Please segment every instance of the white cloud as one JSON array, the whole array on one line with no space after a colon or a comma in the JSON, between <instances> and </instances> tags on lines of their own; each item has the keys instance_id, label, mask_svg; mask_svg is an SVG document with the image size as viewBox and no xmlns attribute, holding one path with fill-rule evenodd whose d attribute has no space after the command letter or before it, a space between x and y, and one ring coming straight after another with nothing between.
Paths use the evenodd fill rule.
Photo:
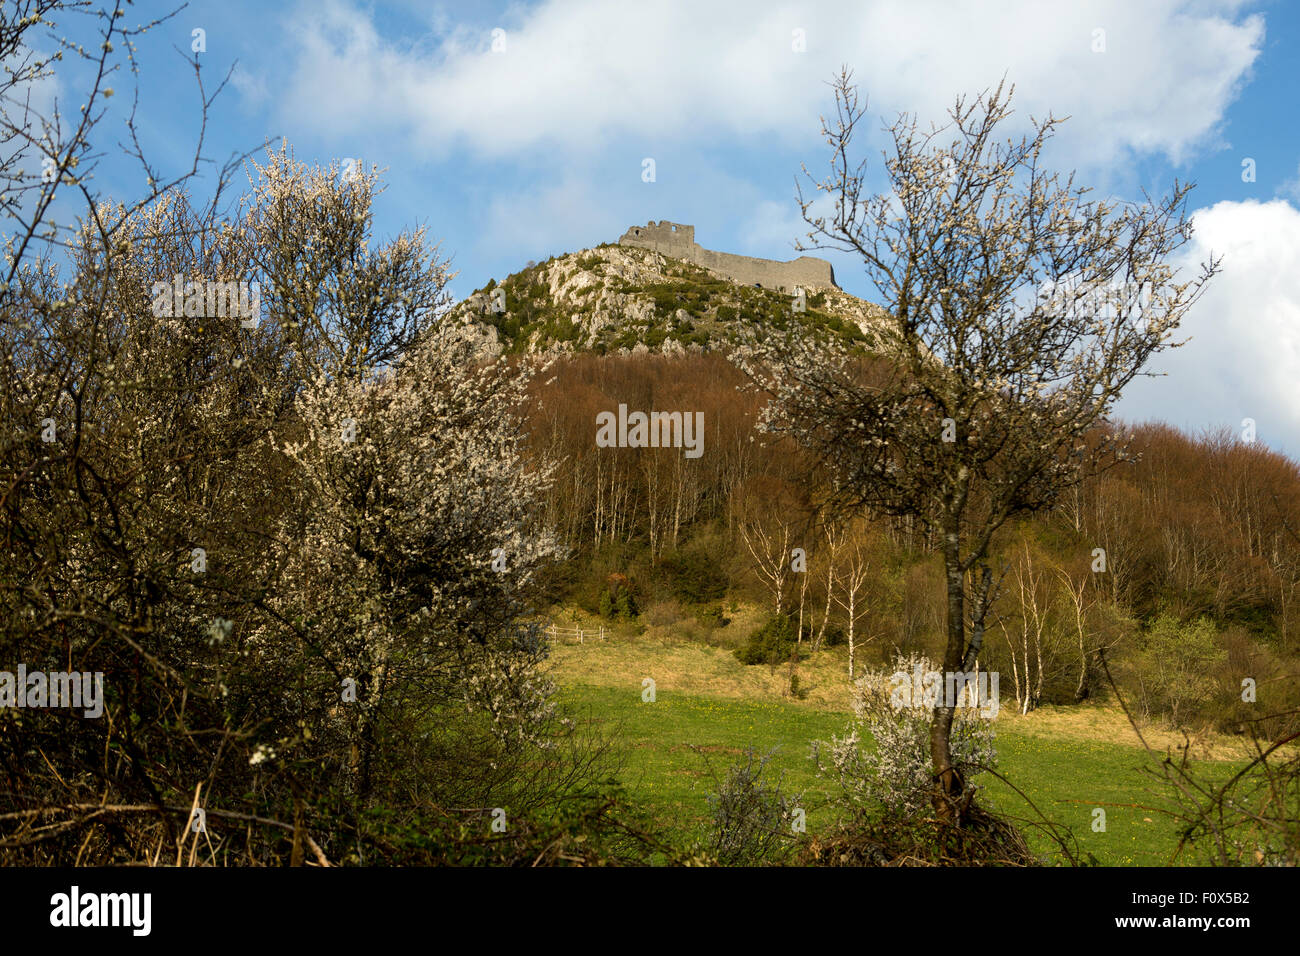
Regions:
<instances>
[{"instance_id":1,"label":"white cloud","mask_svg":"<svg viewBox=\"0 0 1300 956\"><path fill-rule=\"evenodd\" d=\"M509 261L538 260L616 239L627 226L596 195L585 180L571 176L551 185L542 185L526 191L494 194L488 203L479 231L480 243L490 246L494 254L504 254Z\"/></svg>"},{"instance_id":2,"label":"white cloud","mask_svg":"<svg viewBox=\"0 0 1300 956\"><path fill-rule=\"evenodd\" d=\"M266 103L269 93L264 77L259 73L254 73L242 64L236 63L230 77L231 84L240 95L246 107L251 109L259 107Z\"/></svg>"},{"instance_id":3,"label":"white cloud","mask_svg":"<svg viewBox=\"0 0 1300 956\"><path fill-rule=\"evenodd\" d=\"M793 243L799 239L808 244L806 237L809 228L802 219L797 203L791 200L778 201L766 199L754 203L745 221L737 231L744 241L743 247L735 251L769 258L790 259L801 254L794 248Z\"/></svg>"},{"instance_id":4,"label":"white cloud","mask_svg":"<svg viewBox=\"0 0 1300 956\"><path fill-rule=\"evenodd\" d=\"M1104 166L1133 154L1162 153L1178 162L1194 147L1217 144L1219 123L1258 55L1263 41L1263 18L1239 13L1239 3L1110 0L1064 5L1021 0L989 5L891 0L868 4L814 6L734 0L704 4L682 0L645 5L610 4L595 0L549 0L505 20L506 52L492 53L490 30L444 32L424 45L400 44L378 32L369 15L341 0L333 0L295 21L297 52L283 105L286 117L341 133L384 125L429 152L464 146L483 156L514 156L529 149L578 153L597 149L616 136L640 138L650 146L666 136L723 141L744 136L806 140L827 102L826 79L841 62L853 67L874 111L913 110L940 120L953 95L994 85L1005 71L1018 87L1018 116L1072 115L1061 137L1074 166ZM792 30L806 32L807 53L792 52ZM1106 52L1092 52L1095 28L1105 29Z\"/></svg>"},{"instance_id":5,"label":"white cloud","mask_svg":"<svg viewBox=\"0 0 1300 956\"><path fill-rule=\"evenodd\" d=\"M1300 202L1300 167L1298 167L1295 176L1282 182L1279 186L1277 192L1279 195L1288 196L1296 202Z\"/></svg>"},{"instance_id":6,"label":"white cloud","mask_svg":"<svg viewBox=\"0 0 1300 956\"><path fill-rule=\"evenodd\" d=\"M1260 441L1300 458L1300 211L1284 201L1224 201L1194 213L1196 233L1181 264L1188 267L1212 254L1223 256L1222 269L1182 326L1182 338L1192 337L1184 347L1163 353L1150 367L1169 376L1133 382L1117 412L1131 422L1155 417L1187 430L1225 424L1239 432L1243 418L1255 419Z\"/></svg>"}]
</instances>

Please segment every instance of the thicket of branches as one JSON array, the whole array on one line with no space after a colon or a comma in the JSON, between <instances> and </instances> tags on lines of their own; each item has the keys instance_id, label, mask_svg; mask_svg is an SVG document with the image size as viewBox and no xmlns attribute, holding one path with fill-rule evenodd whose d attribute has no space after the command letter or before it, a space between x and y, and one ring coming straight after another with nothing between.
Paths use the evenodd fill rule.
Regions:
<instances>
[{"instance_id":1,"label":"thicket of branches","mask_svg":"<svg viewBox=\"0 0 1300 956\"><path fill-rule=\"evenodd\" d=\"M523 462L515 419L530 371L480 362L464 329L438 321L448 272L417 232L374 247L367 245L372 176L343 181L336 170L307 170L282 150L255 169L248 203L230 220L203 219L177 191L133 213L102 206L97 217L112 233L88 227L73 238L70 275L42 263L19 269L5 305L3 564L0 574L5 656L33 670L103 672L106 701L101 719L56 709L0 711L0 758L4 761L6 845L18 859L153 860L200 841L185 831L192 804L209 814L201 853L261 862L308 843L323 861L401 857L418 821L419 840L477 815L485 836L495 807L520 818L590 781L600 749L582 750L551 703L542 642L526 625L533 574L558 548L529 518L549 473ZM151 291L177 274L186 282L260 282L265 314L250 328L237 316L155 316Z\"/></svg>"},{"instance_id":2,"label":"thicket of branches","mask_svg":"<svg viewBox=\"0 0 1300 956\"><path fill-rule=\"evenodd\" d=\"M544 862L619 859L625 832L612 824L605 746L578 733L552 702L543 642L530 622L536 570L560 552L556 542L532 517L552 477L544 461L525 461L517 416L534 368L482 360L464 327L443 321L450 270L420 229L380 243L371 234L376 173L304 166L283 147L241 166L238 157L203 185L187 174L168 182L139 156L151 188L129 206L94 194L87 175L109 76L131 58L120 10L31 2L0 30L9 72L4 90L8 286L0 304L0 658L16 671L103 674L102 715L64 707L0 708L0 858L8 863L235 862ZM70 134L57 102L40 115L31 102L51 64L30 51L45 41L66 53L83 47L57 38L81 14L100 37L90 105ZM232 209L222 199L237 168L248 170L248 188Z\"/></svg>"}]
</instances>

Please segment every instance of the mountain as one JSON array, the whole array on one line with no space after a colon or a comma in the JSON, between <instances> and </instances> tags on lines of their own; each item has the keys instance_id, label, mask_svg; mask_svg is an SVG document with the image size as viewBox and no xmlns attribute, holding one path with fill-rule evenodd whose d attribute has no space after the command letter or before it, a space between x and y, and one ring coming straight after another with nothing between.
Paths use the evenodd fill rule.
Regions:
<instances>
[{"instance_id":1,"label":"mountain","mask_svg":"<svg viewBox=\"0 0 1300 956\"><path fill-rule=\"evenodd\" d=\"M588 351L598 354L647 350L671 353L725 349L746 324L787 328L791 322L801 323L811 334L832 336L866 351L874 349L888 314L878 306L848 294L832 285L806 290L800 312L794 292L742 283L722 271L652 249L622 244L606 244L533 264L498 283L493 280L454 307L451 314L472 316L483 331L485 350L497 353ZM721 262L746 258L699 250ZM822 262L805 257L795 263ZM771 262L774 267L797 265ZM769 260L746 260L761 265Z\"/></svg>"}]
</instances>

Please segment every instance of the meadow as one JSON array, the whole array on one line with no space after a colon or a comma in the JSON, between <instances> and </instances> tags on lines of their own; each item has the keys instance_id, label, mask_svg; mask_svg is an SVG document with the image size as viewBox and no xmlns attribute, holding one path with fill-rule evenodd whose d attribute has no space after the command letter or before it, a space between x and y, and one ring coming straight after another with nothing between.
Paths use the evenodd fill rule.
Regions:
<instances>
[{"instance_id":1,"label":"meadow","mask_svg":"<svg viewBox=\"0 0 1300 956\"><path fill-rule=\"evenodd\" d=\"M675 638L661 630L653 636L610 635L609 640L555 645L552 655L552 678L559 686L559 698L577 720L611 735L623 763L620 778L629 802L646 809L659 833L682 845L701 835L710 818L709 798L730 765L745 760L748 749L770 757L763 779L780 782L783 793L801 794L809 838L833 822L836 811L830 800L839 787L827 754L832 735L843 735L852 717L843 648L828 649L798 666L806 697L789 694L788 666L744 666L726 647ZM1149 771L1158 766L1114 702L1041 708L1026 715L1016 714L1013 701L1005 700L996 721L998 770L1006 782L986 773L978 779L987 805L1024 821L1033 850L1050 866L1068 862L1038 823L1047 818L1062 835L1069 833L1082 861L1107 866L1168 866L1194 863L1187 849L1177 852L1180 834L1167 787ZM1224 778L1241 764L1242 743L1214 735L1191 739L1191 753L1206 778ZM1142 731L1159 758L1189 741L1181 735L1153 726ZM1095 808L1105 810L1105 830L1094 829ZM654 680L654 701L646 701L646 678Z\"/></svg>"}]
</instances>

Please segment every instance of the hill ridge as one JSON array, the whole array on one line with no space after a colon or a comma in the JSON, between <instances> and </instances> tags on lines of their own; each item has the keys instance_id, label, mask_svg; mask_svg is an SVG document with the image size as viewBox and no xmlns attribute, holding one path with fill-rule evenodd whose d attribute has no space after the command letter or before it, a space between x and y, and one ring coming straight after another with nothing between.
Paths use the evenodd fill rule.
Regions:
<instances>
[{"instance_id":1,"label":"hill ridge","mask_svg":"<svg viewBox=\"0 0 1300 956\"><path fill-rule=\"evenodd\" d=\"M452 307L452 315L470 318L480 328L484 351L495 353L590 351L598 353L651 350L672 353L725 348L746 324L787 328L791 322L801 323L812 334L825 334L865 350L873 349L889 314L879 306L848 294L836 286L808 288L801 300L788 292L738 283L735 278L698 263L634 245L605 243L530 265L498 282L494 279Z\"/></svg>"}]
</instances>

